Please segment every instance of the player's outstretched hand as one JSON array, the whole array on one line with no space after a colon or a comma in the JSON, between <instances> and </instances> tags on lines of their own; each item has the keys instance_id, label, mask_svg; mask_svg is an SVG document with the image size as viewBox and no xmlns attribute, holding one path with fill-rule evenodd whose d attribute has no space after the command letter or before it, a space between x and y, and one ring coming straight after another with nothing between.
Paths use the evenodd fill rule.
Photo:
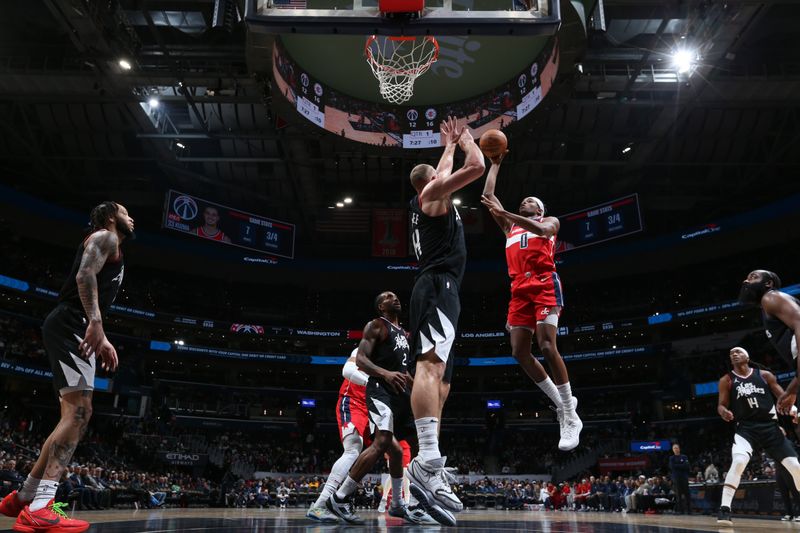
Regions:
<instances>
[{"instance_id":1,"label":"player's outstretched hand","mask_svg":"<svg viewBox=\"0 0 800 533\"><path fill-rule=\"evenodd\" d=\"M440 124L440 128L442 136L442 142L447 145L450 145L458 143L461 135L461 130L458 128L457 121L454 117L449 117Z\"/></svg>"},{"instance_id":2,"label":"player's outstretched hand","mask_svg":"<svg viewBox=\"0 0 800 533\"><path fill-rule=\"evenodd\" d=\"M796 399L796 395L784 392L778 399L777 404L777 410L780 414L785 415L791 415L791 408L795 405Z\"/></svg>"},{"instance_id":3,"label":"player's outstretched hand","mask_svg":"<svg viewBox=\"0 0 800 533\"><path fill-rule=\"evenodd\" d=\"M500 165L505 156L509 153L509 150L505 150L505 151L498 155L492 158L490 158L491 163L494 165Z\"/></svg>"},{"instance_id":4,"label":"player's outstretched hand","mask_svg":"<svg viewBox=\"0 0 800 533\"><path fill-rule=\"evenodd\" d=\"M504 213L502 206L496 198L483 195L481 197L481 202L488 208L492 215L498 217L502 217Z\"/></svg>"},{"instance_id":5,"label":"player's outstretched hand","mask_svg":"<svg viewBox=\"0 0 800 533\"><path fill-rule=\"evenodd\" d=\"M406 387L406 376L407 374L399 372L388 371L383 377L384 380L394 393L399 393L403 391Z\"/></svg>"},{"instance_id":6,"label":"player's outstretched hand","mask_svg":"<svg viewBox=\"0 0 800 533\"><path fill-rule=\"evenodd\" d=\"M722 419L726 421L726 422L730 422L734 420L734 416L732 412L731 411L727 409L723 409L722 413L721 414Z\"/></svg>"}]
</instances>

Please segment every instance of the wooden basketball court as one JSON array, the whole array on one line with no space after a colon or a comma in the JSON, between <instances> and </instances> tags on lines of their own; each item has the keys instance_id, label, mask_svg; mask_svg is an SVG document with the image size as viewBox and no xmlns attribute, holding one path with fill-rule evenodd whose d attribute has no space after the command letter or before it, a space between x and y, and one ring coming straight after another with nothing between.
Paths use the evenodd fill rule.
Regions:
<instances>
[{"instance_id":1,"label":"wooden basketball court","mask_svg":"<svg viewBox=\"0 0 800 533\"><path fill-rule=\"evenodd\" d=\"M767 532L800 530L800 523L786 523L774 520L740 518L734 520L734 528L718 526L713 516L631 515L588 512L494 511L466 511L458 515L459 522L457 528L442 528L405 524L402 520L372 511L360 513L367 521L366 526L352 526L316 523L306 518L304 509L268 509L262 510L240 509L166 509L161 510L120 510L96 512L76 512L75 517L90 521L93 525L89 531L93 533L123 533L220 532L247 531L252 533L271 531L291 532L308 531L334 531L340 529L367 531L424 531L442 529L457 531L513 531L563 533L665 533L708 531ZM3 531L10 531L14 521L1 516L0 525Z\"/></svg>"}]
</instances>

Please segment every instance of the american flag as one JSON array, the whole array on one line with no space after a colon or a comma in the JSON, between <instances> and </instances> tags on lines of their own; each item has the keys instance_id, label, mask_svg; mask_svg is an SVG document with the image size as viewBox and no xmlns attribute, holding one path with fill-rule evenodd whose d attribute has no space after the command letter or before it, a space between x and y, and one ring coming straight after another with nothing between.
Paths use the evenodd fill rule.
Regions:
<instances>
[{"instance_id":1,"label":"american flag","mask_svg":"<svg viewBox=\"0 0 800 533\"><path fill-rule=\"evenodd\" d=\"M307 9L307 4L306 0L273 0L274 8L279 9Z\"/></svg>"},{"instance_id":2,"label":"american flag","mask_svg":"<svg viewBox=\"0 0 800 533\"><path fill-rule=\"evenodd\" d=\"M317 221L316 226L317 231L324 232L339 232L354 233L369 232L371 228L370 221L371 210L367 209L345 208L343 209L327 210L326 216L324 215Z\"/></svg>"}]
</instances>

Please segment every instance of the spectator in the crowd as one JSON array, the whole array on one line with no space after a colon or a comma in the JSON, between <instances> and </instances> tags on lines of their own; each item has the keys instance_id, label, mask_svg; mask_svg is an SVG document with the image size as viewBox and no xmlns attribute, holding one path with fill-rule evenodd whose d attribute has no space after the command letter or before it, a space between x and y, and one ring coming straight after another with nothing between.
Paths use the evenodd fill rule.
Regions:
<instances>
[{"instance_id":1,"label":"spectator in the crowd","mask_svg":"<svg viewBox=\"0 0 800 533\"><path fill-rule=\"evenodd\" d=\"M707 483L719 483L719 472L715 464L712 461L706 468L704 474L704 478Z\"/></svg>"}]
</instances>

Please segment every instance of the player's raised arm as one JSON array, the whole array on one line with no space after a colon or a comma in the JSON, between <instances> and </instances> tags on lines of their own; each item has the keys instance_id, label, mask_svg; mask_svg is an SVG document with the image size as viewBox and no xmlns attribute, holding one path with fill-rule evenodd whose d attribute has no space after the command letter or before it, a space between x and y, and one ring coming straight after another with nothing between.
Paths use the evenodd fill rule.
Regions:
<instances>
[{"instance_id":1,"label":"player's raised arm","mask_svg":"<svg viewBox=\"0 0 800 533\"><path fill-rule=\"evenodd\" d=\"M458 129L456 119L449 117L441 123L440 127L442 143L445 147L444 151L437 166L436 171L437 179L445 178L451 175L454 162L454 155L459 139L461 131Z\"/></svg>"},{"instance_id":2,"label":"player's raised arm","mask_svg":"<svg viewBox=\"0 0 800 533\"><path fill-rule=\"evenodd\" d=\"M427 184L419 195L421 202L432 202L444 199L482 176L485 170L484 157L467 128L463 127L458 130L459 134L458 146L466 155L464 166L448 176L442 177L438 176Z\"/></svg>"},{"instance_id":3,"label":"player's raised arm","mask_svg":"<svg viewBox=\"0 0 800 533\"><path fill-rule=\"evenodd\" d=\"M499 173L500 166L503 159L509 150L506 151L492 160L492 164L489 170L482 195L482 196L495 201L497 206L499 206L499 211L504 209L498 198L494 195L497 177ZM508 233L511 229L512 223L505 218L496 214L491 208L490 211L495 221L504 233Z\"/></svg>"}]
</instances>

